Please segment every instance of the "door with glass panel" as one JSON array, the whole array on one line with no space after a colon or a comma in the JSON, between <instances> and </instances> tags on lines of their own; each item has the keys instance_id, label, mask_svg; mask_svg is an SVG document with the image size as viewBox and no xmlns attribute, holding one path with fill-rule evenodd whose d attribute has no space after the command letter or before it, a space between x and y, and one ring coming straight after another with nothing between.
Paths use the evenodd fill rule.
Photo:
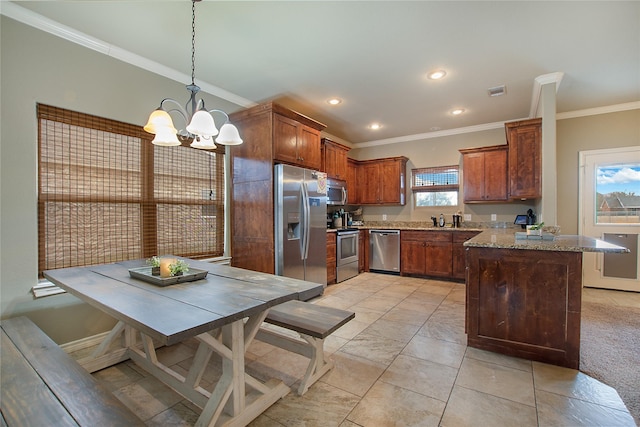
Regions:
<instances>
[{"instance_id":1,"label":"door with glass panel","mask_svg":"<svg viewBox=\"0 0 640 427\"><path fill-rule=\"evenodd\" d=\"M605 254L585 253L583 260L583 286L640 292L640 270L638 249L640 229L640 147L624 148L586 151L580 152L580 168L581 174L579 190L579 233L587 236L599 238L612 243L629 248L631 252L627 254Z\"/></svg>"}]
</instances>

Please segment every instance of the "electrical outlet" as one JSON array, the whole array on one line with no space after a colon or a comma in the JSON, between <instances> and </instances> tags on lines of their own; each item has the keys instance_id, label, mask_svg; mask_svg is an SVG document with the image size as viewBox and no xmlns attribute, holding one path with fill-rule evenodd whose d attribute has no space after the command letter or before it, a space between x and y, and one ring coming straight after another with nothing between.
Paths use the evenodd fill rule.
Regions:
<instances>
[{"instance_id":1,"label":"electrical outlet","mask_svg":"<svg viewBox=\"0 0 640 427\"><path fill-rule=\"evenodd\" d=\"M471 221L472 217L472 215L470 214L464 214L464 221Z\"/></svg>"},{"instance_id":2,"label":"electrical outlet","mask_svg":"<svg viewBox=\"0 0 640 427\"><path fill-rule=\"evenodd\" d=\"M497 219L497 215L495 214L491 214L491 221L496 221Z\"/></svg>"},{"instance_id":3,"label":"electrical outlet","mask_svg":"<svg viewBox=\"0 0 640 427\"><path fill-rule=\"evenodd\" d=\"M382 220L385 221L387 220L387 214L383 214L382 216Z\"/></svg>"}]
</instances>

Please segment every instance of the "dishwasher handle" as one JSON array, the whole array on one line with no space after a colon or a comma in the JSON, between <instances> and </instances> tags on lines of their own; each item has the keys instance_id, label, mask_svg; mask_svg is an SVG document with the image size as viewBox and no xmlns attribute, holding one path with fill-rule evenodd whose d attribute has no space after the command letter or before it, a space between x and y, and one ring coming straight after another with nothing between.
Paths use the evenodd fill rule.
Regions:
<instances>
[{"instance_id":1,"label":"dishwasher handle","mask_svg":"<svg viewBox=\"0 0 640 427\"><path fill-rule=\"evenodd\" d=\"M370 236L371 234L384 235L382 236L391 235L399 235L401 231L397 230L369 230Z\"/></svg>"}]
</instances>

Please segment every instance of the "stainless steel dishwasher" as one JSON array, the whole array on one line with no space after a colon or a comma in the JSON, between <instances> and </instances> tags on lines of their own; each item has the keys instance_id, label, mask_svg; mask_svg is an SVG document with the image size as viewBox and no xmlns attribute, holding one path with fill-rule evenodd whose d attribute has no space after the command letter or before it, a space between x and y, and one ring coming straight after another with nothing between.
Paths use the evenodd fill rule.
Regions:
<instances>
[{"instance_id":1,"label":"stainless steel dishwasher","mask_svg":"<svg viewBox=\"0 0 640 427\"><path fill-rule=\"evenodd\" d=\"M400 273L400 230L370 230L369 241L370 239L369 264L369 270L391 273Z\"/></svg>"}]
</instances>

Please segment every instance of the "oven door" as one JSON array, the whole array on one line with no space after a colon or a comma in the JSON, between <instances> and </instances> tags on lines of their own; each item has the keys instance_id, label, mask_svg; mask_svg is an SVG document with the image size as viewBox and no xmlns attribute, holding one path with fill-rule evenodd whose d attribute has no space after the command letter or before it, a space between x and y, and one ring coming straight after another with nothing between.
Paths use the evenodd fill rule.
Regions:
<instances>
[{"instance_id":1,"label":"oven door","mask_svg":"<svg viewBox=\"0 0 640 427\"><path fill-rule=\"evenodd\" d=\"M339 266L355 262L358 262L358 243L359 231L349 231L347 232L338 232L337 237L337 266Z\"/></svg>"}]
</instances>

